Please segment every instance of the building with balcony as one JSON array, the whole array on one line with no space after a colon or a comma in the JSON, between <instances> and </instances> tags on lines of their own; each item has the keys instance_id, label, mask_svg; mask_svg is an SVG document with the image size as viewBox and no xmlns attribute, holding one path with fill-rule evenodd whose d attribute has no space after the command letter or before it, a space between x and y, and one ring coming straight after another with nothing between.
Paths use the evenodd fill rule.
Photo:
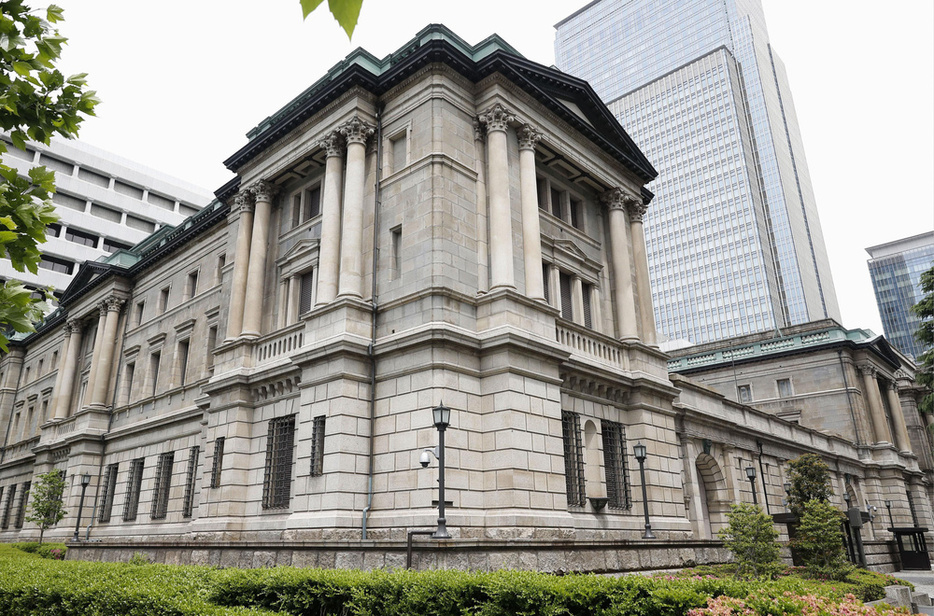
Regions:
<instances>
[{"instance_id":1,"label":"building with balcony","mask_svg":"<svg viewBox=\"0 0 934 616\"><path fill-rule=\"evenodd\" d=\"M38 534L21 516L34 476L54 469L66 474L68 518L45 536L70 537L86 474L91 542L71 545L79 558L121 559L141 550L164 562L260 566L395 567L404 564L407 531L435 527L438 467L421 468L420 455L438 442L431 409L442 402L453 410L446 434L447 526L453 539L416 544L414 566L611 571L723 560L725 553L713 539L732 503L752 500L754 488L768 507L780 508L786 461L806 452L824 454L838 484L845 476L861 501L912 495L920 517L930 518L930 501L916 457L884 438L863 443L820 432L729 399L701 384L668 372L668 357L658 350L651 311L643 223L655 170L585 82L526 60L496 35L472 46L442 26L430 26L383 60L359 49L249 134L249 142L225 162L238 176L216 192L216 201L175 228L163 228L132 248L84 265L47 322L0 359L0 424L7 431L0 461L0 540L24 540ZM643 500L634 444L647 449ZM643 540L645 510L659 540ZM752 461L762 471L758 484L745 479ZM907 525L909 506L894 511Z\"/></svg>"}]
</instances>

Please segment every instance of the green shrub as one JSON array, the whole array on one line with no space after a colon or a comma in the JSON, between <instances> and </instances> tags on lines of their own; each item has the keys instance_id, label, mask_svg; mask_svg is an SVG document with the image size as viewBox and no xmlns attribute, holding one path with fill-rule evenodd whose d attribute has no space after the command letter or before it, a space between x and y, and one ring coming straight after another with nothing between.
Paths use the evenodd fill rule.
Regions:
<instances>
[{"instance_id":1,"label":"green shrub","mask_svg":"<svg viewBox=\"0 0 934 616\"><path fill-rule=\"evenodd\" d=\"M795 537L791 542L792 548L796 550L802 559L807 573L813 577L837 580L844 580L854 567L848 562L844 551L842 526L843 514L828 503L815 500L804 503L803 513L800 517Z\"/></svg>"},{"instance_id":2,"label":"green shrub","mask_svg":"<svg viewBox=\"0 0 934 616\"><path fill-rule=\"evenodd\" d=\"M735 573L741 577L762 577L770 579L785 567L780 559L780 546L778 542L778 533L775 529L771 516L765 514L759 506L746 503L731 505L731 510L727 515L729 525L718 532L725 546L733 554L737 567Z\"/></svg>"},{"instance_id":3,"label":"green shrub","mask_svg":"<svg viewBox=\"0 0 934 616\"><path fill-rule=\"evenodd\" d=\"M35 554L42 558L57 560L64 560L68 549L63 543L51 543L24 542L12 544L12 547L21 551Z\"/></svg>"},{"instance_id":4,"label":"green shrub","mask_svg":"<svg viewBox=\"0 0 934 616\"><path fill-rule=\"evenodd\" d=\"M833 494L830 483L829 469L821 457L815 454L804 454L788 462L790 489L788 497L788 506L790 511L800 519L804 512L805 504L812 500L827 502Z\"/></svg>"}]
</instances>

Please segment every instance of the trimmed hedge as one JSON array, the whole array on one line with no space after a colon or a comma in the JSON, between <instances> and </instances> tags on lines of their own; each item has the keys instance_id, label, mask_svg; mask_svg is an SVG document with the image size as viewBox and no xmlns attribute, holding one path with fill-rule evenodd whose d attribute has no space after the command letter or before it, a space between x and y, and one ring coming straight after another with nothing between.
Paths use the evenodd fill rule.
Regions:
<instances>
[{"instance_id":1,"label":"trimmed hedge","mask_svg":"<svg viewBox=\"0 0 934 616\"><path fill-rule=\"evenodd\" d=\"M66 556L68 548L64 543L51 543L25 542L11 544L13 548L29 553L33 553L43 558L58 560L64 560Z\"/></svg>"}]
</instances>

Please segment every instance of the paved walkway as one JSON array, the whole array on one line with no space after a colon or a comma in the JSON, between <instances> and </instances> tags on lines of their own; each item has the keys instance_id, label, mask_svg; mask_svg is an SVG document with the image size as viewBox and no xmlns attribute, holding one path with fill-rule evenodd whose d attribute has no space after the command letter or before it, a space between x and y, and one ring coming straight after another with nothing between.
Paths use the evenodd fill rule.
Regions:
<instances>
[{"instance_id":1,"label":"paved walkway","mask_svg":"<svg viewBox=\"0 0 934 616\"><path fill-rule=\"evenodd\" d=\"M900 571L891 573L894 577L911 582L915 585L916 592L924 592L934 598L934 571Z\"/></svg>"}]
</instances>

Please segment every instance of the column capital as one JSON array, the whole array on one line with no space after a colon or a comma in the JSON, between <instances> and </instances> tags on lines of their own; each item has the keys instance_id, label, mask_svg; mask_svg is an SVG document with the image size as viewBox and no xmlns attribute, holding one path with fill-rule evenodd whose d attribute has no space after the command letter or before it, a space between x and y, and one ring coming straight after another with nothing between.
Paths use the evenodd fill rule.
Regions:
<instances>
[{"instance_id":1,"label":"column capital","mask_svg":"<svg viewBox=\"0 0 934 616\"><path fill-rule=\"evenodd\" d=\"M474 137L475 141L482 141L484 137L484 128L482 124L478 118L474 118L472 125L473 125Z\"/></svg>"},{"instance_id":2,"label":"column capital","mask_svg":"<svg viewBox=\"0 0 934 616\"><path fill-rule=\"evenodd\" d=\"M534 150L536 145L543 138L543 133L530 124L525 124L518 129L519 147L520 150Z\"/></svg>"},{"instance_id":3,"label":"column capital","mask_svg":"<svg viewBox=\"0 0 934 616\"><path fill-rule=\"evenodd\" d=\"M863 376L875 377L877 373L877 369L870 364L858 364L858 369Z\"/></svg>"},{"instance_id":4,"label":"column capital","mask_svg":"<svg viewBox=\"0 0 934 616\"><path fill-rule=\"evenodd\" d=\"M480 114L477 118L481 124L485 125L487 131L506 131L509 123L516 120L515 115L500 104L496 103L486 111Z\"/></svg>"},{"instance_id":5,"label":"column capital","mask_svg":"<svg viewBox=\"0 0 934 616\"><path fill-rule=\"evenodd\" d=\"M240 213L253 211L254 203L254 196L250 191L245 189L237 193L234 198L235 207L240 211Z\"/></svg>"},{"instance_id":6,"label":"column capital","mask_svg":"<svg viewBox=\"0 0 934 616\"><path fill-rule=\"evenodd\" d=\"M67 321L67 330L72 334L81 332L83 328L83 324L79 318L75 318Z\"/></svg>"},{"instance_id":7,"label":"column capital","mask_svg":"<svg viewBox=\"0 0 934 616\"><path fill-rule=\"evenodd\" d=\"M319 147L325 150L327 157L340 157L344 155L345 147L344 138L339 130L334 130L322 138L318 143Z\"/></svg>"},{"instance_id":8,"label":"column capital","mask_svg":"<svg viewBox=\"0 0 934 616\"><path fill-rule=\"evenodd\" d=\"M69 323L67 321L66 323L62 329L64 338L70 338L72 331Z\"/></svg>"},{"instance_id":9,"label":"column capital","mask_svg":"<svg viewBox=\"0 0 934 616\"><path fill-rule=\"evenodd\" d=\"M647 206L645 206L641 199L636 198L627 195L625 199L629 213L631 222L637 222L641 223L647 210Z\"/></svg>"},{"instance_id":10,"label":"column capital","mask_svg":"<svg viewBox=\"0 0 934 616\"><path fill-rule=\"evenodd\" d=\"M273 198L278 191L278 187L266 180L262 179L253 184L249 189L256 201L271 202Z\"/></svg>"},{"instance_id":11,"label":"column capital","mask_svg":"<svg viewBox=\"0 0 934 616\"><path fill-rule=\"evenodd\" d=\"M889 389L895 393L896 394L898 394L898 384L896 380L888 380L887 382Z\"/></svg>"},{"instance_id":12,"label":"column capital","mask_svg":"<svg viewBox=\"0 0 934 616\"><path fill-rule=\"evenodd\" d=\"M620 209L632 211L634 202L641 204L641 199L630 194L620 187L615 187L606 191L600 195L600 201L606 205L610 209Z\"/></svg>"},{"instance_id":13,"label":"column capital","mask_svg":"<svg viewBox=\"0 0 934 616\"><path fill-rule=\"evenodd\" d=\"M98 307L99 315L102 319L106 316L108 308L107 307L107 300L105 299L98 303L97 307Z\"/></svg>"},{"instance_id":14,"label":"column capital","mask_svg":"<svg viewBox=\"0 0 934 616\"><path fill-rule=\"evenodd\" d=\"M111 312L119 312L122 308L125 303L125 300L114 296L108 296L101 304L102 307Z\"/></svg>"},{"instance_id":15,"label":"column capital","mask_svg":"<svg viewBox=\"0 0 934 616\"><path fill-rule=\"evenodd\" d=\"M362 120L356 115L349 120L340 125L338 129L345 139L348 145L353 143L357 143L365 145L369 137L374 134L376 128Z\"/></svg>"}]
</instances>

